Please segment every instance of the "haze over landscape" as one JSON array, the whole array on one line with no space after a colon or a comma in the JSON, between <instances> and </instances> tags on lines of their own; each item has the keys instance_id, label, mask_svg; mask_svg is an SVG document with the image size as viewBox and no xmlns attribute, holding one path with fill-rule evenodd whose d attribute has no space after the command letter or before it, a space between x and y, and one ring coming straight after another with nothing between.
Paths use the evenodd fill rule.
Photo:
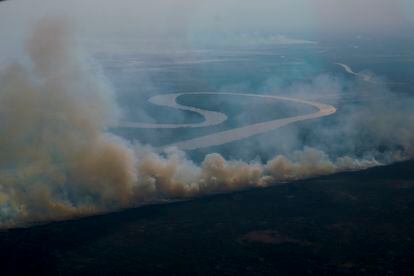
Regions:
<instances>
[{"instance_id":1,"label":"haze over landscape","mask_svg":"<svg viewBox=\"0 0 414 276\"><path fill-rule=\"evenodd\" d=\"M111 213L133 208L131 212L147 212L139 206L169 202L174 210L176 200L209 200L211 195L224 194L226 205L233 192L246 191L246 202L254 202L250 195L268 191L278 199L282 192L278 185L301 187L297 183L322 176L336 181L341 175L367 175L382 168L394 177L393 166L406 173L414 156L414 35L414 4L409 0L388 1L384 0L350 1L267 0L249 1L240 0L114 1L51 1L10 0L0 3L0 227L6 234L0 241L6 248L18 235L14 228L53 229L53 222ZM309 247L315 243L284 236L274 229L265 228L253 223L248 233L235 239L241 247L250 242L273 244L286 243ZM367 189L357 176L351 183L360 183L358 193L369 192L371 180L366 181ZM229 208L232 219L243 219L245 205L238 210ZM292 198L315 194L315 190L303 187ZM269 216L266 221L279 220L284 213L272 205L278 217ZM413 198L401 200L409 211ZM355 203L359 197L346 194L348 199ZM148 212L149 219L157 220L159 216ZM345 188L332 182L329 187Z\"/></svg>"}]
</instances>

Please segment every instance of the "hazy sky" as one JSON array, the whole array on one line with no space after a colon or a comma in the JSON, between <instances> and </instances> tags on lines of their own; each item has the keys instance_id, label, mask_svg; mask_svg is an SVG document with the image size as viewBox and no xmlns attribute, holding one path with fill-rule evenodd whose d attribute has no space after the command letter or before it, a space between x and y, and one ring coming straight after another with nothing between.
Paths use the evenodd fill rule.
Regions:
<instances>
[{"instance_id":1,"label":"hazy sky","mask_svg":"<svg viewBox=\"0 0 414 276\"><path fill-rule=\"evenodd\" d=\"M191 37L202 34L206 31L210 33L226 33L271 32L284 34L293 33L307 33L311 34L326 33L361 33L372 32L385 34L390 33L406 33L414 28L414 0L408 0L10 0L0 3L0 49L9 48L13 49L13 41L24 36L24 30L31 26L36 19L45 15L55 15L64 16L76 23L77 28L89 37L96 35L107 36L126 33L131 37L141 37L145 35L150 35L162 37L166 34L172 34L184 37Z\"/></svg>"},{"instance_id":2,"label":"hazy sky","mask_svg":"<svg viewBox=\"0 0 414 276\"><path fill-rule=\"evenodd\" d=\"M86 28L97 28L115 30L119 27L140 30L161 30L176 29L185 31L198 29L244 30L258 30L267 29L286 32L295 31L328 31L332 32L353 31L374 31L393 30L407 27L413 23L414 5L412 0L116 0L10 0L0 5L0 22L2 26L11 27L6 21L13 22L14 26L21 24L29 18L44 14L66 14L82 24Z\"/></svg>"}]
</instances>

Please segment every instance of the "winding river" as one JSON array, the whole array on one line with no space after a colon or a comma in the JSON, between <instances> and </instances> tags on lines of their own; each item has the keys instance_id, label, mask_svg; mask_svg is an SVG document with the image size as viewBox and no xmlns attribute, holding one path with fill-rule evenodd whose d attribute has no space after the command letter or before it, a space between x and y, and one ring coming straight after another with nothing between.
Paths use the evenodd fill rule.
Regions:
<instances>
[{"instance_id":1,"label":"winding river","mask_svg":"<svg viewBox=\"0 0 414 276\"><path fill-rule=\"evenodd\" d=\"M161 150L168 148L175 147L181 150L192 150L222 145L231 142L246 138L263 133L297 122L314 119L330 115L336 113L336 108L330 105L311 101L288 97L269 95L237 93L201 92L191 92L187 93L179 93L159 95L153 97L149 99L150 103L160 106L174 108L178 110L195 112L203 116L204 121L200 123L180 124L166 124L127 122L129 121L120 122L118 126L123 128L158 129L196 128L218 125L227 120L227 116L223 113L205 110L194 107L183 105L177 103L177 98L184 95L227 95L240 97L259 98L273 100L278 100L304 104L314 107L318 110L312 113L279 119L275 119L218 132L191 139L181 141L176 143L163 146Z\"/></svg>"}]
</instances>

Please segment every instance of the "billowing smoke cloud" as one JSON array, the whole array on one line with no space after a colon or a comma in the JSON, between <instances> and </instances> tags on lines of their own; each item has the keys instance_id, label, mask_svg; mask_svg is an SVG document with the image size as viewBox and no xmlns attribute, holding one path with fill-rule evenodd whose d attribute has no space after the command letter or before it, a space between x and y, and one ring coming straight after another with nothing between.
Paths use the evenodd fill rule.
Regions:
<instances>
[{"instance_id":1,"label":"billowing smoke cloud","mask_svg":"<svg viewBox=\"0 0 414 276\"><path fill-rule=\"evenodd\" d=\"M131 143L109 132L107 128L117 122L120 113L112 90L95 65L84 56L74 41L70 28L58 20L49 19L38 24L26 46L28 57L24 61L6 66L0 73L0 227L9 227L37 222L63 219L103 212L164 200L186 198L204 194L229 191L250 187L257 187L319 175L329 174L340 171L360 169L378 165L379 161L375 154L357 159L352 156L331 157L316 148L304 148L288 157L279 155L264 164L257 161L250 162L226 160L218 153L208 154L200 165L188 159L184 153L174 149L161 153L135 142ZM408 158L413 151L412 127L394 135L392 145L399 145L399 158ZM367 119L362 122L370 129L373 124L377 128L374 133L382 133L384 140L389 138L387 125L371 123L372 114L362 115ZM385 121L385 124L393 124L395 121Z\"/></svg>"},{"instance_id":2,"label":"billowing smoke cloud","mask_svg":"<svg viewBox=\"0 0 414 276\"><path fill-rule=\"evenodd\" d=\"M122 195L136 179L133 166L134 156L130 149L114 137L103 131L117 116L117 110L113 100L112 91L86 61L74 44L69 29L59 21L48 20L40 23L27 45L27 52L31 60L23 64L12 64L3 70L0 77L1 89L0 99L1 105L1 131L0 146L1 152L0 219L1 223L62 217L92 212L103 207L96 204L103 205L113 201L124 203L125 199Z\"/></svg>"}]
</instances>

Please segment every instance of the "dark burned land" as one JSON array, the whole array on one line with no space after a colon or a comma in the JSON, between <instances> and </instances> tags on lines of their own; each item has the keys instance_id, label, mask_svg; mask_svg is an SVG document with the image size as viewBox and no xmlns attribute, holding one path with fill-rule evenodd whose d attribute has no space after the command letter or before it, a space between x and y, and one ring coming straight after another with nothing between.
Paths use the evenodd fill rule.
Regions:
<instances>
[{"instance_id":1,"label":"dark burned land","mask_svg":"<svg viewBox=\"0 0 414 276\"><path fill-rule=\"evenodd\" d=\"M185 274L189 275L242 274L296 275L307 274L325 275L334 274L413 275L414 268L414 160L360 172L344 173L261 189L205 197L183 202L149 206L78 220L54 223L28 228L0 232L0 257L3 275L18 275L25 272L41 274L93 274L97 275L116 274Z\"/></svg>"}]
</instances>

